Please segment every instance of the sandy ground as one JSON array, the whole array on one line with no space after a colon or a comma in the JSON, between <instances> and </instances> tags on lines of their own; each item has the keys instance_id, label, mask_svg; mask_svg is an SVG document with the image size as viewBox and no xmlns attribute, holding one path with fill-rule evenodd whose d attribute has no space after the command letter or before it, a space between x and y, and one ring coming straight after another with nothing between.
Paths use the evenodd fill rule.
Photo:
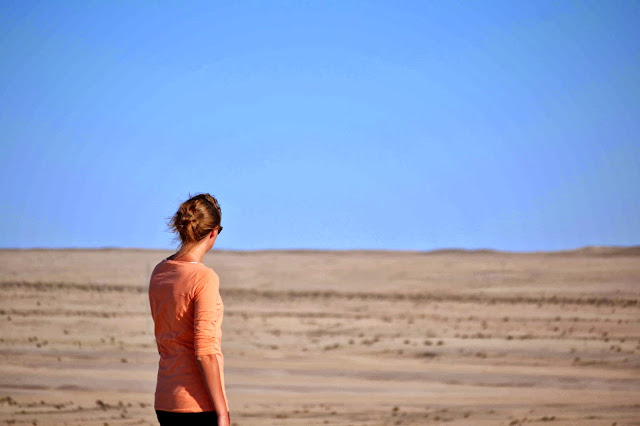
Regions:
<instances>
[{"instance_id":1,"label":"sandy ground","mask_svg":"<svg viewBox=\"0 0 640 426\"><path fill-rule=\"evenodd\" d=\"M210 252L204 261L219 273L224 304L223 348L230 409L233 425L413 425L436 424L475 425L514 425L548 423L558 425L640 425L640 250L636 248L596 248L554 253L503 253L487 251L387 252L324 252L318 251ZM157 424L152 404L158 358L146 292L151 269L171 251L106 249L102 250L0 250L0 421L6 424L130 425Z\"/></svg>"}]
</instances>

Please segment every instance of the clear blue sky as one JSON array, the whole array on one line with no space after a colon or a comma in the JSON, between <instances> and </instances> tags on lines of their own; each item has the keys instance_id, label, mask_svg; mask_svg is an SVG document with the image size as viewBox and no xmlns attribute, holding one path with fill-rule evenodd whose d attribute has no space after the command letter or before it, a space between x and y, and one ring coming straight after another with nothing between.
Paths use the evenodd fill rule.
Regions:
<instances>
[{"instance_id":1,"label":"clear blue sky","mask_svg":"<svg viewBox=\"0 0 640 426\"><path fill-rule=\"evenodd\" d=\"M0 247L112 247L175 248L165 220L190 193L209 192L220 200L225 230L216 244L223 249L315 248L324 249L385 249L488 248L520 251L566 249L589 245L639 245L640 239L640 2L634 1L356 1L304 1L242 2L81 1L3 2L0 8L0 144L1 202Z\"/></svg>"}]
</instances>

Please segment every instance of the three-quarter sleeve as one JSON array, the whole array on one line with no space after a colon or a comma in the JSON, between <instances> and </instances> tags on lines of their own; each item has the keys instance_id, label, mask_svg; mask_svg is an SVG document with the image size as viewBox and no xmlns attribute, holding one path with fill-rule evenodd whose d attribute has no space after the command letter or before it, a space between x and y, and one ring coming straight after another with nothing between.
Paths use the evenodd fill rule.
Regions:
<instances>
[{"instance_id":1,"label":"three-quarter sleeve","mask_svg":"<svg viewBox=\"0 0 640 426\"><path fill-rule=\"evenodd\" d=\"M219 291L219 280L218 276L214 271L209 269L198 282L194 291L194 345L196 358L202 355L214 354L218 352L218 342L219 338L218 333L219 326L218 321L218 300L220 296Z\"/></svg>"}]
</instances>

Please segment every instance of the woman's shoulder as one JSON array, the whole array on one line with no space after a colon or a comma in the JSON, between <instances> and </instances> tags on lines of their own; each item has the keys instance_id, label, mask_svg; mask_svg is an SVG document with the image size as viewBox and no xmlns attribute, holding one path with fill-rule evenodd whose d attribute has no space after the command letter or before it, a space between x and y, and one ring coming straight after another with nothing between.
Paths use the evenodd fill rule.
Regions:
<instances>
[{"instance_id":1,"label":"woman's shoulder","mask_svg":"<svg viewBox=\"0 0 640 426\"><path fill-rule=\"evenodd\" d=\"M202 281L219 281L219 277L215 270L212 268L206 265L202 264L200 264L197 271L197 274Z\"/></svg>"},{"instance_id":2,"label":"woman's shoulder","mask_svg":"<svg viewBox=\"0 0 640 426\"><path fill-rule=\"evenodd\" d=\"M207 292L212 291L216 291L219 287L220 283L219 278L217 274L212 268L203 265L198 268L192 289L194 295L199 294L204 291Z\"/></svg>"},{"instance_id":3,"label":"woman's shoulder","mask_svg":"<svg viewBox=\"0 0 640 426\"><path fill-rule=\"evenodd\" d=\"M183 262L171 261L167 259L163 259L158 263L156 264L151 274L151 277L168 272L174 273L177 272L183 277L189 277L189 281L195 279L196 281L204 279L217 279L218 276L214 269L202 263L190 262Z\"/></svg>"}]
</instances>

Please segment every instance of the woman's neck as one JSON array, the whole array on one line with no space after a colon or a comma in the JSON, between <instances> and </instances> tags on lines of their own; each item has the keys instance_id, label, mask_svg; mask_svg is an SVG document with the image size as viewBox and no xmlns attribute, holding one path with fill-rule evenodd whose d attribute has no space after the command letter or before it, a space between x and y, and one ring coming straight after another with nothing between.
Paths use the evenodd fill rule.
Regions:
<instances>
[{"instance_id":1,"label":"woman's neck","mask_svg":"<svg viewBox=\"0 0 640 426\"><path fill-rule=\"evenodd\" d=\"M181 248L178 252L171 256L171 260L176 260L194 262L202 263L205 253L200 251L198 247L190 247L188 248Z\"/></svg>"}]
</instances>

